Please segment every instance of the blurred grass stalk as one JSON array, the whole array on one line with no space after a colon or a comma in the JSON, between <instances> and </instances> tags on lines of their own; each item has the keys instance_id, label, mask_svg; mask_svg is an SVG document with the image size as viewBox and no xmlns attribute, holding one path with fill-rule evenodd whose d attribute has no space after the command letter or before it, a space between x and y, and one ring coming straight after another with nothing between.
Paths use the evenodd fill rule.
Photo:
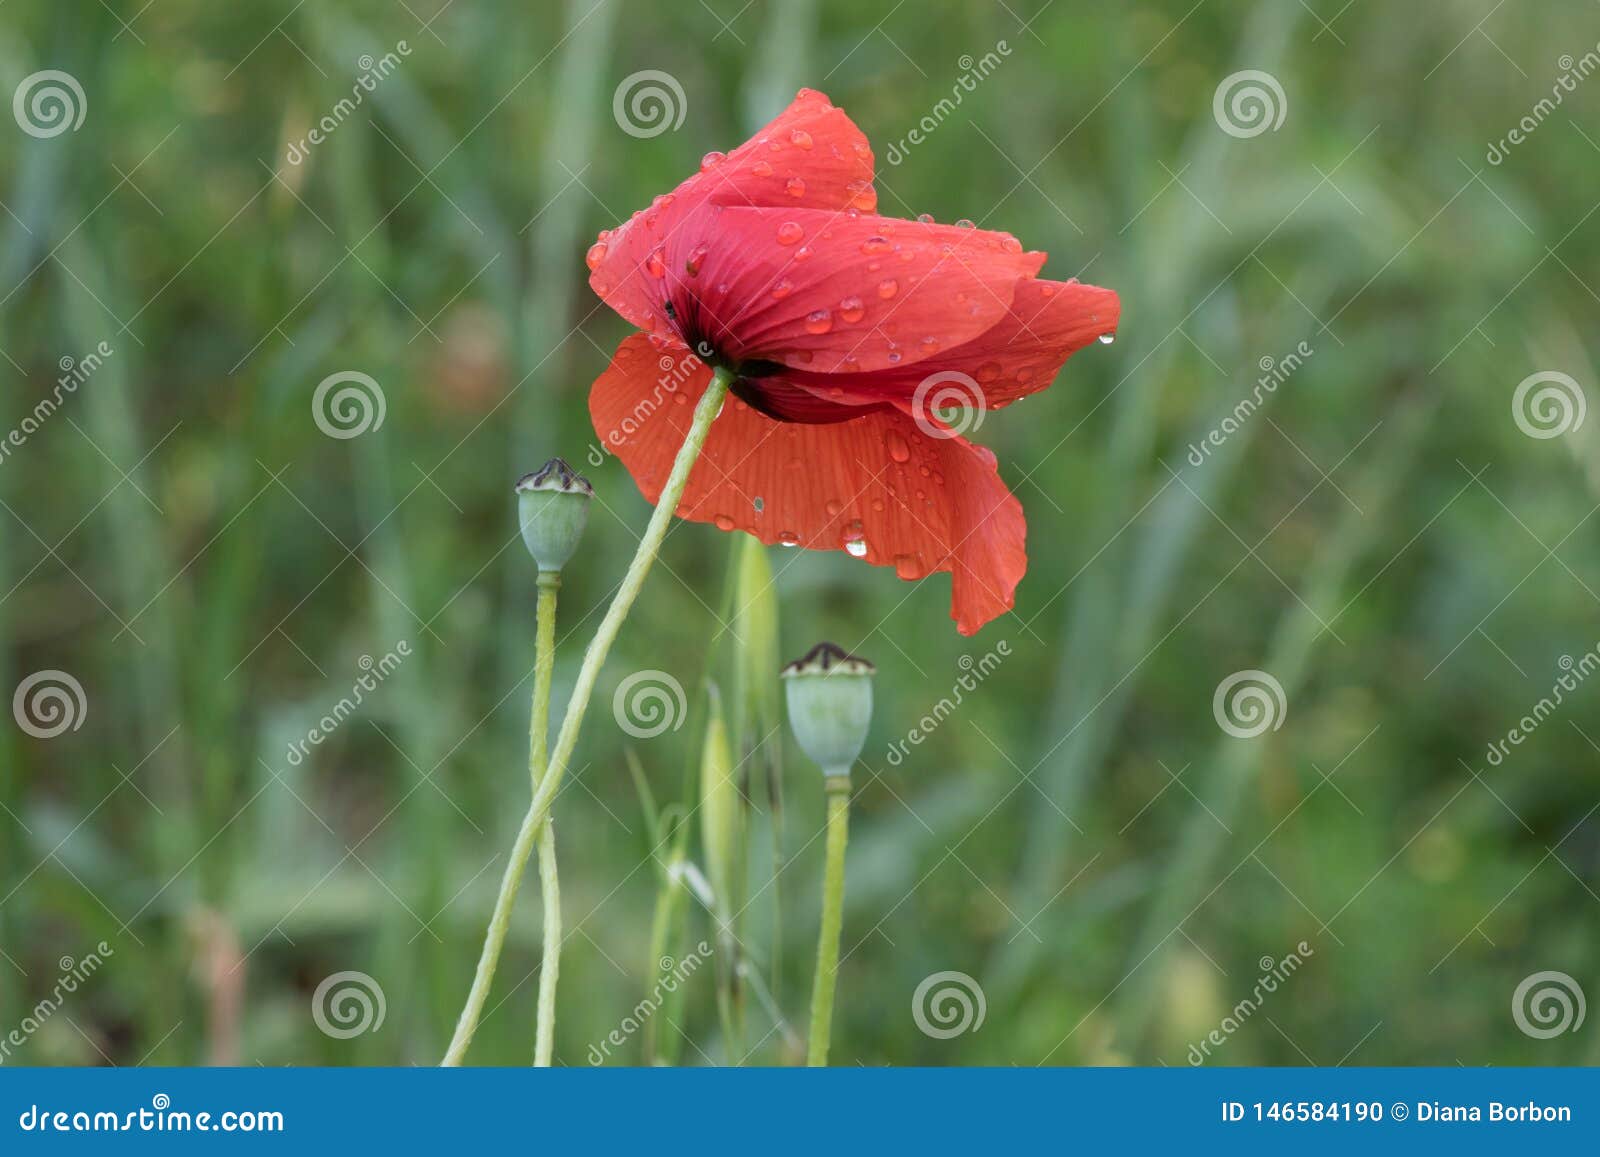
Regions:
<instances>
[{"instance_id":1,"label":"blurred grass stalk","mask_svg":"<svg viewBox=\"0 0 1600 1157\"><path fill-rule=\"evenodd\" d=\"M1198 794L1203 807L1189 812L1175 854L1168 857L1152 895L1152 903L1132 955L1130 977L1113 1021L1126 1046L1137 1048L1148 1028L1158 1000L1165 950L1186 921L1226 880L1228 876L1201 895L1247 788L1256 779L1269 740L1243 740L1224 735L1217 740L1208 781ZM1312 654L1344 603L1346 577L1382 527L1382 514L1405 480L1443 395L1432 390L1401 405L1374 451L1374 462L1363 477L1361 508L1347 507L1333 534L1326 537L1310 563L1301 596L1285 610L1273 632L1263 668L1279 680L1290 703L1304 684Z\"/></svg>"},{"instance_id":2,"label":"blurred grass stalk","mask_svg":"<svg viewBox=\"0 0 1600 1157\"><path fill-rule=\"evenodd\" d=\"M769 895L771 933L770 990L781 998L783 929L781 887L785 854L781 728L779 709L780 628L777 594L767 547L753 536L739 534L734 544L736 574L733 585L734 683L737 749L743 770L741 796L746 812L753 812L756 793L750 785L759 779L768 812L771 875L761 891ZM748 862L740 879L749 879Z\"/></svg>"},{"instance_id":3,"label":"blurred grass stalk","mask_svg":"<svg viewBox=\"0 0 1600 1157\"><path fill-rule=\"evenodd\" d=\"M1109 545L1079 576L1062 625L1067 641L1057 672L1052 707L1041 719L1074 721L1064 738L1052 733L1060 723L1052 723L1039 742L1049 753L1038 779L1056 808L1034 809L1025 836L1019 911L1043 913L1057 892L1072 854L1072 835L1059 818L1080 811L1094 773L1105 764L1114 735L1138 680L1131 677L1148 648L1186 555L1208 513L1206 496L1219 492L1242 457L1243 442L1236 437L1233 452L1194 472L1193 492L1174 483L1154 502L1149 528L1137 549L1118 541L1149 464L1157 431L1156 404L1178 361L1175 335L1212 295L1195 304L1212 253L1197 245L1168 245L1167 236L1204 236L1209 218L1203 204L1222 201L1235 174L1224 161L1232 140L1207 119L1192 132L1180 166L1194 197L1178 201L1178 218L1163 237L1140 231L1146 247L1131 264L1138 268L1164 271L1124 314L1155 320L1140 324L1140 332L1153 332L1172 318L1174 327L1119 382L1112 427L1096 491L1104 496L1085 541ZM1281 60L1300 13L1288 6L1257 5L1238 56L1265 70ZM1051 941L1018 937L999 951L995 966L997 989L1014 996L1039 965L1039 950ZM1141 174L1121 173L1129 205L1143 201L1133 193ZM1131 167L1136 149L1120 153ZM1255 230L1265 241L1267 221Z\"/></svg>"},{"instance_id":4,"label":"blurred grass stalk","mask_svg":"<svg viewBox=\"0 0 1600 1157\"><path fill-rule=\"evenodd\" d=\"M739 968L740 944L735 922L742 907L742 888L736 888L735 881L742 873L746 861L745 814L719 693L714 684L709 690L709 714L703 740L699 782L699 810L702 844L714 899L712 915L716 926L717 960L717 1001L729 1063L736 1065L743 1054L744 1012Z\"/></svg>"}]
</instances>

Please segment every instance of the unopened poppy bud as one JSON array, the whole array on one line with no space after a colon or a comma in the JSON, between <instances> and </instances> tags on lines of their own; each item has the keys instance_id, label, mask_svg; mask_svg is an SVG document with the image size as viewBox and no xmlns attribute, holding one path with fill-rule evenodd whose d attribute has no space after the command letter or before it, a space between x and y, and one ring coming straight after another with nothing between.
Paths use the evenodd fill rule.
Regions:
<instances>
[{"instance_id":1,"label":"unopened poppy bud","mask_svg":"<svg viewBox=\"0 0 1600 1157\"><path fill-rule=\"evenodd\" d=\"M575 551L586 525L589 503L594 490L585 478L575 473L561 457L551 459L537 471L525 475L516 482L515 490L518 496L520 529L527 548L542 572L559 572Z\"/></svg>"},{"instance_id":2,"label":"unopened poppy bud","mask_svg":"<svg viewBox=\"0 0 1600 1157\"><path fill-rule=\"evenodd\" d=\"M876 669L869 661L850 655L832 643L824 642L781 670L785 683L790 725L798 745L823 771L827 780L848 779L851 767L864 748L872 712L872 678Z\"/></svg>"}]
</instances>

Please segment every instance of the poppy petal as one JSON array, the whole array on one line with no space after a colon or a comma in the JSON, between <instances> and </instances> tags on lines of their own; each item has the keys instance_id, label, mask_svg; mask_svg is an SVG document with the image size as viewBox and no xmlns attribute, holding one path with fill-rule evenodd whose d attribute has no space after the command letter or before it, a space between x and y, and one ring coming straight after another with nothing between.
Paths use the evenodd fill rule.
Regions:
<instances>
[{"instance_id":1,"label":"poppy petal","mask_svg":"<svg viewBox=\"0 0 1600 1157\"><path fill-rule=\"evenodd\" d=\"M819 92L803 89L789 106L748 141L725 156L709 153L700 171L613 230L603 233L588 253L591 287L617 312L635 326L669 335L654 279L647 274L654 254L673 236L688 214L706 203L748 206L775 206L840 211L852 208L869 212L876 207L873 154L866 137L847 115Z\"/></svg>"},{"instance_id":2,"label":"poppy petal","mask_svg":"<svg viewBox=\"0 0 1600 1157\"><path fill-rule=\"evenodd\" d=\"M873 371L910 366L981 335L1007 317L1018 282L1037 273L1046 255L1028 251L1010 234L933 223L827 211L731 207L704 207L664 248L664 272L668 292L687 331L709 341L720 354L735 361L768 360L819 373Z\"/></svg>"},{"instance_id":3,"label":"poppy petal","mask_svg":"<svg viewBox=\"0 0 1600 1157\"><path fill-rule=\"evenodd\" d=\"M911 416L897 408L882 408L842 423L815 425L775 421L738 399L730 399L713 425L676 514L684 518L747 531L766 543L845 551L874 565L892 566L903 579L919 579L934 571L952 572L952 615L962 633L969 635L1013 605L1014 589L1026 569L1025 524L1021 506L999 478L993 453L953 435L931 438ZM710 369L697 362L684 379L663 387L661 360L642 334L624 340L609 368L595 382L590 398L591 418L607 449L619 455L647 500L656 501L690 425L694 405L710 380Z\"/></svg>"},{"instance_id":4,"label":"poppy petal","mask_svg":"<svg viewBox=\"0 0 1600 1157\"><path fill-rule=\"evenodd\" d=\"M888 402L916 402L920 391L923 410L947 401L967 409L998 409L1049 386L1069 356L1098 338L1115 333L1120 315L1120 299L1114 291L1073 281L1026 280L1019 283L1006 317L982 335L908 368L896 367L871 374L818 374L792 370L784 375L788 381L838 405L878 405Z\"/></svg>"}]
</instances>

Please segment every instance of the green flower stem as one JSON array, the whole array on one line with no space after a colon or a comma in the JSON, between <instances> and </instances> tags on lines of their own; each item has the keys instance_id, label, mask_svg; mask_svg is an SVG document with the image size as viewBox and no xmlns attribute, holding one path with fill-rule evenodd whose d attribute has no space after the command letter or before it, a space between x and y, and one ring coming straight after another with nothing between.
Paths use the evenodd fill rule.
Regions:
<instances>
[{"instance_id":1,"label":"green flower stem","mask_svg":"<svg viewBox=\"0 0 1600 1157\"><path fill-rule=\"evenodd\" d=\"M734 375L718 367L696 407L691 427L679 452L634 557L586 652L545 774L541 779L514 843L485 940L474 981L443 1063L448 1066L460 1064L481 1016L510 921L512 908L525 866L566 771L601 667L651 568L687 484L691 468L702 451L712 423L725 400Z\"/></svg>"},{"instance_id":2,"label":"green flower stem","mask_svg":"<svg viewBox=\"0 0 1600 1157\"><path fill-rule=\"evenodd\" d=\"M553 824L548 819L541 828L538 843L542 904L544 916L543 951L538 991L535 1066L547 1067L552 1063L555 1019L555 996L558 982L562 932L561 905ZM554 662L556 605L560 581L560 571L540 571L538 582L535 683L530 731L530 775L535 793L546 772L549 711Z\"/></svg>"},{"instance_id":3,"label":"green flower stem","mask_svg":"<svg viewBox=\"0 0 1600 1157\"><path fill-rule=\"evenodd\" d=\"M837 975L845 879L845 856L848 832L850 781L847 776L829 775L826 780L827 794L826 846L821 923L818 944L817 964L813 989L807 1066L820 1067L827 1064Z\"/></svg>"}]
</instances>

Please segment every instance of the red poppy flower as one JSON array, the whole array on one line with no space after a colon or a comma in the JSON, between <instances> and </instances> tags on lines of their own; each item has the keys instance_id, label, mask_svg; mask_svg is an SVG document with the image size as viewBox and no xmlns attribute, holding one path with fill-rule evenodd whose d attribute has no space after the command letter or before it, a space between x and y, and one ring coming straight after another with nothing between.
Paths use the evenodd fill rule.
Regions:
<instances>
[{"instance_id":1,"label":"red poppy flower","mask_svg":"<svg viewBox=\"0 0 1600 1157\"><path fill-rule=\"evenodd\" d=\"M737 374L676 512L680 517L746 531L771 544L842 550L913 580L939 570L952 572L952 614L964 635L1010 608L1026 563L1023 509L998 476L995 457L937 416L954 402L976 417L1047 387L1069 354L1116 329L1120 305L1114 291L1036 278L1046 254L1028 251L1007 233L876 216L872 152L862 132L821 94L806 89L783 113L732 154L708 153L698 173L617 228L602 233L587 255L592 288L619 314L646 332L626 338L590 393L591 416L605 446L621 458L647 499L657 500L715 365Z\"/></svg>"}]
</instances>

